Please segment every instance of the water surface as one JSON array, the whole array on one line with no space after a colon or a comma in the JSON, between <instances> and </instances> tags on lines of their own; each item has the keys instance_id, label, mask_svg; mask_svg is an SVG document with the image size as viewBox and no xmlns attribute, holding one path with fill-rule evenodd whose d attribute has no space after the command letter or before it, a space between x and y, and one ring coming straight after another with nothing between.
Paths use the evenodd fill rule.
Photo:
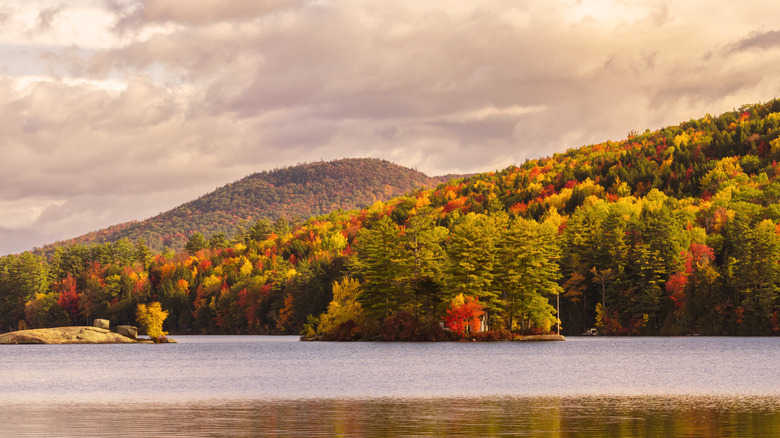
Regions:
<instances>
[{"instance_id":1,"label":"water surface","mask_svg":"<svg viewBox=\"0 0 780 438\"><path fill-rule=\"evenodd\" d=\"M9 420L1 424L0 431L9 436L49 436L54 429L62 436L102 436L108 431L120 436L288 436L321 434L325 436L494 436L503 434L533 436L602 435L643 436L750 436L762 431L780 431L780 338L573 338L566 342L532 343L301 343L294 337L179 337L179 344L155 345L24 345L0 347L0 405Z\"/></svg>"}]
</instances>

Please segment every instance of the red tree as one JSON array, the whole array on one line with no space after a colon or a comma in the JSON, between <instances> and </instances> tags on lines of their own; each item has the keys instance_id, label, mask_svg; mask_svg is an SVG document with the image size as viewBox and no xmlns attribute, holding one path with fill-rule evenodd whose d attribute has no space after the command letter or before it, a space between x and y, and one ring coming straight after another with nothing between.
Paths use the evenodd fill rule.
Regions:
<instances>
[{"instance_id":1,"label":"red tree","mask_svg":"<svg viewBox=\"0 0 780 438\"><path fill-rule=\"evenodd\" d=\"M471 333L477 333L481 325L481 316L485 313L482 306L476 297L466 296L460 294L453 299L450 306L447 310L447 314L444 318L446 326L455 333L460 336Z\"/></svg>"},{"instance_id":2,"label":"red tree","mask_svg":"<svg viewBox=\"0 0 780 438\"><path fill-rule=\"evenodd\" d=\"M77 289L76 281L69 273L65 278L60 281L57 285L60 295L57 302L61 308L69 313L71 322L75 321L77 316L79 313L79 300L80 298Z\"/></svg>"}]
</instances>

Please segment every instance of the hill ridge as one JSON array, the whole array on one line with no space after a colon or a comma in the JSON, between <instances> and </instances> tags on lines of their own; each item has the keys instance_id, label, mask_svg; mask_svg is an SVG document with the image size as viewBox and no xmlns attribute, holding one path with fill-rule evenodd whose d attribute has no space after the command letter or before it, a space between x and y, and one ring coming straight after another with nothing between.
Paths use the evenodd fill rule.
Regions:
<instances>
[{"instance_id":1,"label":"hill ridge","mask_svg":"<svg viewBox=\"0 0 780 438\"><path fill-rule=\"evenodd\" d=\"M59 247L75 244L111 243L121 239L143 242L156 252L168 247L176 251L183 249L189 236L198 231L208 236L220 233L231 236L260 218L295 220L332 212L340 209L347 210L363 207L377 201L384 201L423 188L432 188L446 180L441 177L430 177L423 173L379 158L344 158L336 160L305 163L256 172L238 180L223 185L190 201L146 219L129 221L43 246L37 252L46 254Z\"/></svg>"}]
</instances>

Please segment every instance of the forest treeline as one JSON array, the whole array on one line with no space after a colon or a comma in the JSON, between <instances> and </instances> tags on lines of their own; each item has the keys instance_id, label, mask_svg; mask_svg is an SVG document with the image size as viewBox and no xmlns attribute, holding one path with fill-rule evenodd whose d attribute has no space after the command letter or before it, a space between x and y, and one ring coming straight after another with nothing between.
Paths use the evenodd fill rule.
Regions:
<instances>
[{"instance_id":1,"label":"forest treeline","mask_svg":"<svg viewBox=\"0 0 780 438\"><path fill-rule=\"evenodd\" d=\"M605 335L767 335L780 333L780 270L780 171L780 101L772 101L642 134L632 133L626 140L592 145L493 172L444 183L433 189L421 189L356 211L339 210L298 223L261 219L235 235L190 233L184 251L151 251L147 245L126 240L96 245L73 245L59 248L47 257L30 253L0 257L0 324L3 329L86 323L99 316L120 323L133 323L136 304L158 302L170 313L164 330L174 333L216 333L299 334L326 339L439 339L453 336L439 327L446 321L456 334L474 334L477 321L486 321L491 331L481 337L494 340L518 333L543 333L554 329L560 317L562 334L578 334L595 325Z\"/></svg>"},{"instance_id":2,"label":"forest treeline","mask_svg":"<svg viewBox=\"0 0 780 438\"><path fill-rule=\"evenodd\" d=\"M197 199L148 219L120 224L76 238L46 246L35 252L50 257L55 248L76 244L112 243L122 239L142 241L153 251L160 252L166 247L178 251L183 250L188 238L196 231L210 235L221 233L230 236L241 233L259 218L301 220L339 210L350 210L369 205L378 200L385 200L408 193L418 188L431 188L446 180L442 177L429 177L421 172L383 160L372 158L359 158L301 164L257 173L221 187Z\"/></svg>"}]
</instances>

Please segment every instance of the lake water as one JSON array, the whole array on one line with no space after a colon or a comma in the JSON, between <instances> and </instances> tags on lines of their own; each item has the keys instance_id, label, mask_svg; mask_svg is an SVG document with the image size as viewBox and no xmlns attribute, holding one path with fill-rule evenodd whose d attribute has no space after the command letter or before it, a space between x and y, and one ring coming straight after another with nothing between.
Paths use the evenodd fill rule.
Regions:
<instances>
[{"instance_id":1,"label":"lake water","mask_svg":"<svg viewBox=\"0 0 780 438\"><path fill-rule=\"evenodd\" d=\"M341 343L299 342L296 337L228 336L176 337L180 344L150 345L0 345L0 436L536 436L771 436L780 434L780 338L571 338L566 342L532 343Z\"/></svg>"}]
</instances>

